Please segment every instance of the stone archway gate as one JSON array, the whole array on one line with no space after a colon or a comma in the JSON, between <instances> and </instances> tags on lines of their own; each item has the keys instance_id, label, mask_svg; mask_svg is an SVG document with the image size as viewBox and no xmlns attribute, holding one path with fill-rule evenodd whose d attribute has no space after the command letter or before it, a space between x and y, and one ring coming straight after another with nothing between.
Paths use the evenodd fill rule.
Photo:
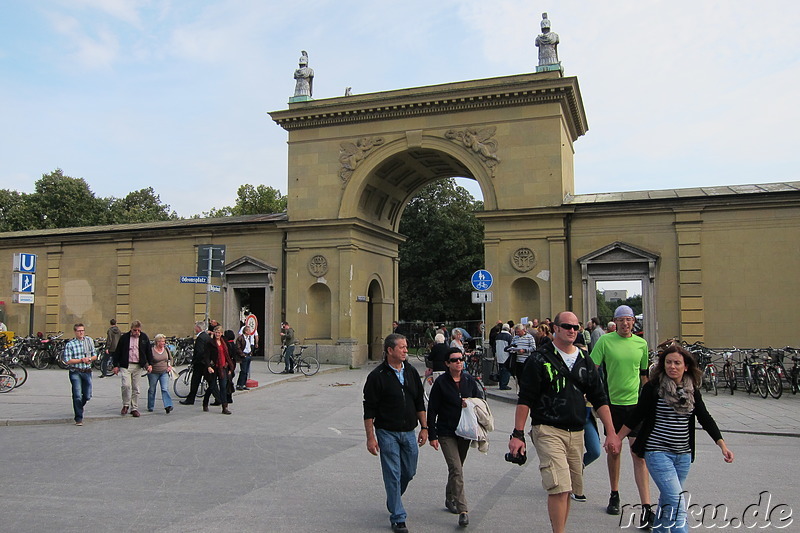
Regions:
<instances>
[{"instance_id":1,"label":"stone archway gate","mask_svg":"<svg viewBox=\"0 0 800 533\"><path fill-rule=\"evenodd\" d=\"M576 77L563 77L559 71L479 80L288 104L290 109L271 113L273 120L289 132L288 219L286 226L286 318L300 330L312 322L319 337L305 339L320 345L322 358L357 365L368 358L367 320L371 320L373 330L388 334L396 317L398 246L404 238L396 232L404 208L418 190L434 180L451 177L475 178L484 195L486 236L486 266L495 276L494 302L487 310L487 320L501 317L510 299L510 284L521 277L531 278L539 287L541 309L531 310L531 316L567 307L566 254L564 216L546 217L547 210L561 205L565 196L573 194L573 142L588 129ZM515 263L502 259L524 249L534 254L521 270ZM368 292L378 305L372 305L372 317L367 316Z\"/></svg>"}]
</instances>

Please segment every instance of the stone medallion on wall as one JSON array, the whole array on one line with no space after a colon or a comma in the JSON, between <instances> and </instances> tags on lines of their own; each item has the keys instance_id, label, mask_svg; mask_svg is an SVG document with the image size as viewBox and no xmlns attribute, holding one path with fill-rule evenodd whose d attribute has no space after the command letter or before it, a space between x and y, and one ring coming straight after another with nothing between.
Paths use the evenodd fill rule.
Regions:
<instances>
[{"instance_id":1,"label":"stone medallion on wall","mask_svg":"<svg viewBox=\"0 0 800 533\"><path fill-rule=\"evenodd\" d=\"M536 264L536 257L534 252L532 249L525 247L520 247L511 254L511 263L514 269L520 272L527 272L533 269Z\"/></svg>"},{"instance_id":2,"label":"stone medallion on wall","mask_svg":"<svg viewBox=\"0 0 800 533\"><path fill-rule=\"evenodd\" d=\"M328 263L326 258L322 255L315 255L309 260L308 267L309 271L313 276L318 278L324 276L328 271Z\"/></svg>"}]
</instances>

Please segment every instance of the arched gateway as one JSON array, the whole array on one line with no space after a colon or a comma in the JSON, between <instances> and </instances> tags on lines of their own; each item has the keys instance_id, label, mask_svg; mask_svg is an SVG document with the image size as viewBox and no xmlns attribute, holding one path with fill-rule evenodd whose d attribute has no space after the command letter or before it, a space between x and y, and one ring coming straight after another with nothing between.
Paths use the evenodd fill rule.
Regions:
<instances>
[{"instance_id":1,"label":"arched gateway","mask_svg":"<svg viewBox=\"0 0 800 533\"><path fill-rule=\"evenodd\" d=\"M265 353L277 353L279 324L284 315L322 362L358 365L380 356L380 344L397 316L398 224L407 203L420 188L434 180L458 175L477 180L483 192L485 209L479 216L484 224L485 267L494 275L493 302L487 305L487 321L550 316L569 308L585 321L594 314L597 281L631 279L642 283L644 334L650 344L674 335L714 347L797 346L796 325L800 320L800 306L796 305L797 265L800 261L800 182L576 195L573 190L573 144L587 129L577 80L552 71L289 104L289 109L271 115L289 134L288 213L0 233L0 291L0 314L6 301L6 323L19 330L68 331L75 322L83 321L92 336L102 336L112 316L124 328L134 319L144 320L149 332L185 335L208 310L228 327L237 328L243 306L256 315ZM227 246L225 276L213 279L220 293L181 280L197 272L198 248L207 244ZM15 303L11 266L15 253L37 254L35 304Z\"/></svg>"},{"instance_id":2,"label":"arched gateway","mask_svg":"<svg viewBox=\"0 0 800 533\"><path fill-rule=\"evenodd\" d=\"M567 196L573 194L573 142L587 130L577 79L557 72L545 72L314 101L291 103L288 110L271 113L272 118L289 132L286 314L290 323L314 323L314 330L330 332L330 337L307 339L328 344L340 358L346 348L354 365L379 356L378 345L396 317L398 245L404 239L397 232L402 211L417 191L434 180L451 177L475 178L483 192L485 211L481 216L486 226L486 267L497 276L493 316L508 312L513 303L512 285L524 278L529 293L537 295L539 309L527 309L532 315L567 307L567 293L550 289L554 285L564 286L567 261L564 226L558 218L544 221L528 217L531 211L560 206ZM519 264L500 259L517 253ZM330 289L321 294L320 285Z\"/></svg>"}]
</instances>

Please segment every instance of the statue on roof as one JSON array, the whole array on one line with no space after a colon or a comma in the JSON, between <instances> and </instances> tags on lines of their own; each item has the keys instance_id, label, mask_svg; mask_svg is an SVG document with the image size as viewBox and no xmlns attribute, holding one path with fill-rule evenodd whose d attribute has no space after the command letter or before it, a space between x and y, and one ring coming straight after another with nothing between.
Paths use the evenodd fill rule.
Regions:
<instances>
[{"instance_id":1,"label":"statue on roof","mask_svg":"<svg viewBox=\"0 0 800 533\"><path fill-rule=\"evenodd\" d=\"M547 17L547 13L542 13L541 27L542 33L536 37L535 42L536 47L538 47L539 67L546 67L544 68L537 68L537 72L549 70L560 70L560 63L558 59L557 48L559 41L559 36L555 32L551 32L551 22ZM553 65L559 68L550 67Z\"/></svg>"},{"instance_id":2,"label":"statue on roof","mask_svg":"<svg viewBox=\"0 0 800 533\"><path fill-rule=\"evenodd\" d=\"M303 50L299 61L299 68L295 70L294 77L296 83L294 97L290 100L293 101L310 100L313 93L313 84L314 70L308 67L308 56L307 52Z\"/></svg>"}]
</instances>

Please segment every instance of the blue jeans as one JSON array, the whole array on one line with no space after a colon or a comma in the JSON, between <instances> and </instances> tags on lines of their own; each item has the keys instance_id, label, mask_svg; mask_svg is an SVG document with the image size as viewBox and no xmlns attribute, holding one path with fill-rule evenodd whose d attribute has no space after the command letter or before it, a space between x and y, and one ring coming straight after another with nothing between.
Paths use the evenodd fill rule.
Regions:
<instances>
[{"instance_id":1,"label":"blue jeans","mask_svg":"<svg viewBox=\"0 0 800 533\"><path fill-rule=\"evenodd\" d=\"M249 372L252 356L247 354L240 363L239 376L238 375L237 387L245 387L248 378Z\"/></svg>"},{"instance_id":2,"label":"blue jeans","mask_svg":"<svg viewBox=\"0 0 800 533\"><path fill-rule=\"evenodd\" d=\"M294 345L286 346L285 351L284 357L285 361L285 372L292 372L293 362Z\"/></svg>"},{"instance_id":3,"label":"blue jeans","mask_svg":"<svg viewBox=\"0 0 800 533\"><path fill-rule=\"evenodd\" d=\"M597 427L591 413L591 407L586 407L586 419L584 429L584 439L585 453L583 457L583 466L586 467L600 457L602 450L601 444Z\"/></svg>"},{"instance_id":4,"label":"blue jeans","mask_svg":"<svg viewBox=\"0 0 800 533\"><path fill-rule=\"evenodd\" d=\"M414 431L402 432L395 432L382 429L376 429L376 436L380 450L380 457L383 477L387 499L386 500L387 509L390 513L390 523L406 522L407 514L402 504L401 497L416 472L419 449Z\"/></svg>"},{"instance_id":5,"label":"blue jeans","mask_svg":"<svg viewBox=\"0 0 800 533\"><path fill-rule=\"evenodd\" d=\"M499 363L498 367L499 381L499 387L504 389L504 388L508 387L511 375L510 371L508 367L508 361L503 363Z\"/></svg>"},{"instance_id":6,"label":"blue jeans","mask_svg":"<svg viewBox=\"0 0 800 533\"><path fill-rule=\"evenodd\" d=\"M172 400L169 391L169 375L167 372L157 373L150 372L152 373L147 374L149 382L148 397L147 407L148 411L153 411L155 404L155 400L157 391L156 384L160 384L162 401L165 408L168 407L172 407Z\"/></svg>"},{"instance_id":7,"label":"blue jeans","mask_svg":"<svg viewBox=\"0 0 800 533\"><path fill-rule=\"evenodd\" d=\"M689 471L691 463L691 453L680 454L654 451L645 453L645 459L650 475L660 490L658 506L653 533L688 533L685 495L683 491L683 486Z\"/></svg>"},{"instance_id":8,"label":"blue jeans","mask_svg":"<svg viewBox=\"0 0 800 533\"><path fill-rule=\"evenodd\" d=\"M71 384L74 415L74 421L79 422L83 421L84 408L85 404L91 399L92 391L92 377L91 373L86 373L73 370L69 370L69 377Z\"/></svg>"}]
</instances>

